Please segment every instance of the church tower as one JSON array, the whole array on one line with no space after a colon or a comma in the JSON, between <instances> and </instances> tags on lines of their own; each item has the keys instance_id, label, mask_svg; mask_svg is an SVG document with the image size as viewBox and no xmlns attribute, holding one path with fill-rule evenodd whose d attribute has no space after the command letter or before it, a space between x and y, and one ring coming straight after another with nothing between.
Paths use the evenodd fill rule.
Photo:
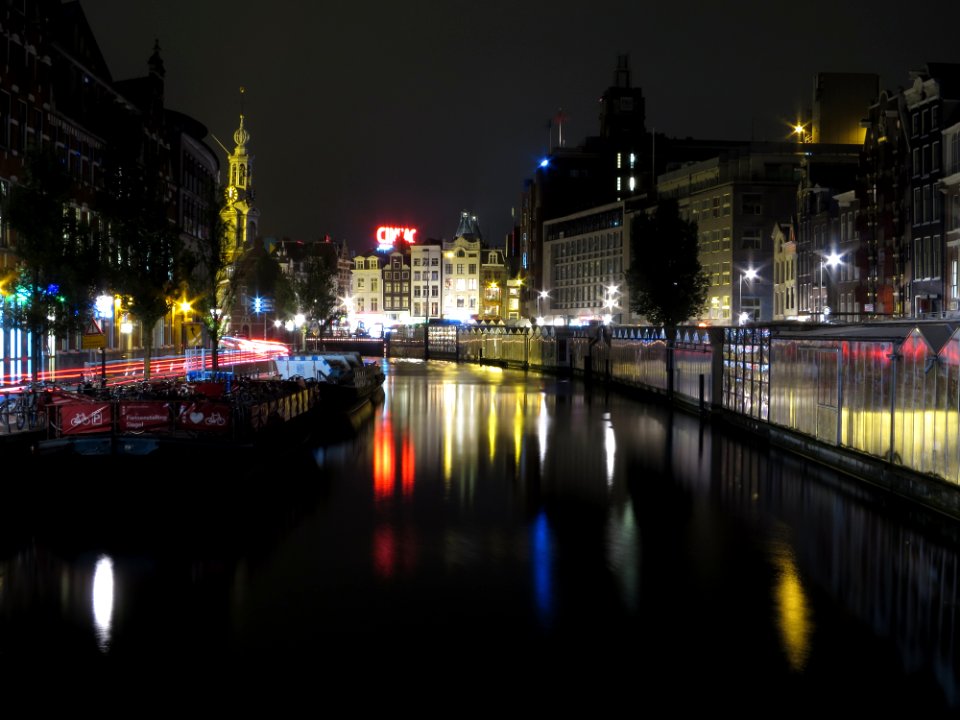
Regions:
<instances>
[{"instance_id":1,"label":"church tower","mask_svg":"<svg viewBox=\"0 0 960 720\"><path fill-rule=\"evenodd\" d=\"M252 166L253 156L249 154L247 146L251 137L244 125L244 115L242 109L242 96L245 90L241 87L241 109L239 126L234 133L235 148L227 157L229 169L225 191L226 201L222 216L226 225L230 262L234 261L245 249L251 247L258 234L259 210L253 205L254 197L252 178Z\"/></svg>"}]
</instances>

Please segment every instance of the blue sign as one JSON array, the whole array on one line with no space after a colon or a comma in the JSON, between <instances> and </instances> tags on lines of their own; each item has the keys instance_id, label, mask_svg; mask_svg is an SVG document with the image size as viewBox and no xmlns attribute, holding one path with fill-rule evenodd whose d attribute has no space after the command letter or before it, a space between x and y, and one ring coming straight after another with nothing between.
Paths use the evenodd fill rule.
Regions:
<instances>
[{"instance_id":1,"label":"blue sign","mask_svg":"<svg viewBox=\"0 0 960 720\"><path fill-rule=\"evenodd\" d=\"M257 297L252 298L252 309L255 314L273 312L274 308L273 301L272 299L257 296Z\"/></svg>"}]
</instances>

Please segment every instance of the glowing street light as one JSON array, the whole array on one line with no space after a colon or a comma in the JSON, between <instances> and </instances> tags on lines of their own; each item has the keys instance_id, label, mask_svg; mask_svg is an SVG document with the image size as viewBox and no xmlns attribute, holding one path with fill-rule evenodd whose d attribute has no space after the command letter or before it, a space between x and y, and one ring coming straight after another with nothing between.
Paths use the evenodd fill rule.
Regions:
<instances>
[{"instance_id":1,"label":"glowing street light","mask_svg":"<svg viewBox=\"0 0 960 720\"><path fill-rule=\"evenodd\" d=\"M741 273L739 278L738 319L739 324L742 325L746 323L750 318L750 314L744 311L742 302L743 298L742 289L743 280L745 279L750 283L758 277L758 271L752 267Z\"/></svg>"},{"instance_id":2,"label":"glowing street light","mask_svg":"<svg viewBox=\"0 0 960 720\"><path fill-rule=\"evenodd\" d=\"M541 300L549 299L549 291L545 290L539 290L537 298L537 305L538 309L537 314L537 323L542 325L543 317L541 307Z\"/></svg>"},{"instance_id":3,"label":"glowing street light","mask_svg":"<svg viewBox=\"0 0 960 720\"><path fill-rule=\"evenodd\" d=\"M619 291L619 285L611 285L609 286L605 286L605 294L603 308L608 311L604 315L603 320L604 324L610 324L613 316L613 310L620 307L616 302Z\"/></svg>"},{"instance_id":4,"label":"glowing street light","mask_svg":"<svg viewBox=\"0 0 960 720\"><path fill-rule=\"evenodd\" d=\"M182 314L181 325L181 352L185 354L186 348L186 324L188 315L191 310L191 303L185 299L179 306Z\"/></svg>"},{"instance_id":5,"label":"glowing street light","mask_svg":"<svg viewBox=\"0 0 960 720\"><path fill-rule=\"evenodd\" d=\"M820 283L822 311L822 318L825 323L827 321L827 317L830 313L829 302L829 290L825 282L824 268L825 264L829 268L834 268L841 264L842 256L832 250L826 257L821 257L820 266ZM829 274L825 277L829 278Z\"/></svg>"}]
</instances>

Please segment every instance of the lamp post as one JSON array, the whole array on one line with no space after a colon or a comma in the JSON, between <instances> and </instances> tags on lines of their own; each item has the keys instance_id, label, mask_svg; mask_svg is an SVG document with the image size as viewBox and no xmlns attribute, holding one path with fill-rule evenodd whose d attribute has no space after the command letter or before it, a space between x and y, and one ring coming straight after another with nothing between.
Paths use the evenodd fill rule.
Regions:
<instances>
[{"instance_id":1,"label":"lamp post","mask_svg":"<svg viewBox=\"0 0 960 720\"><path fill-rule=\"evenodd\" d=\"M537 305L538 309L537 316L537 323L542 324L543 319L541 307L541 301L549 298L549 291L545 290L539 290L537 298Z\"/></svg>"},{"instance_id":2,"label":"lamp post","mask_svg":"<svg viewBox=\"0 0 960 720\"><path fill-rule=\"evenodd\" d=\"M827 322L827 317L830 312L828 287L825 281L824 269L825 263L828 268L832 268L838 266L841 261L841 256L832 250L825 258L821 256L820 267L820 286L821 308L821 317L823 322Z\"/></svg>"},{"instance_id":3,"label":"lamp post","mask_svg":"<svg viewBox=\"0 0 960 720\"><path fill-rule=\"evenodd\" d=\"M181 325L181 353L185 355L186 353L186 327L187 317L191 309L191 303L185 300L180 303L180 309L182 314Z\"/></svg>"},{"instance_id":4,"label":"lamp post","mask_svg":"<svg viewBox=\"0 0 960 720\"><path fill-rule=\"evenodd\" d=\"M306 333L305 322L305 317L303 313L297 313L294 318L294 326L297 330L297 334L301 336L300 347L301 351L305 351L305 337Z\"/></svg>"},{"instance_id":5,"label":"lamp post","mask_svg":"<svg viewBox=\"0 0 960 720\"><path fill-rule=\"evenodd\" d=\"M612 285L610 286L605 286L604 309L608 311L605 313L604 324L610 324L613 318L613 310L619 307L616 302L616 295L619 291L619 285Z\"/></svg>"},{"instance_id":6,"label":"lamp post","mask_svg":"<svg viewBox=\"0 0 960 720\"><path fill-rule=\"evenodd\" d=\"M740 274L739 281L738 303L737 307L738 311L738 324L741 325L745 324L749 316L743 309L742 299L743 300L742 288L743 280L745 279L749 282L751 282L758 277L758 271L751 267Z\"/></svg>"}]
</instances>

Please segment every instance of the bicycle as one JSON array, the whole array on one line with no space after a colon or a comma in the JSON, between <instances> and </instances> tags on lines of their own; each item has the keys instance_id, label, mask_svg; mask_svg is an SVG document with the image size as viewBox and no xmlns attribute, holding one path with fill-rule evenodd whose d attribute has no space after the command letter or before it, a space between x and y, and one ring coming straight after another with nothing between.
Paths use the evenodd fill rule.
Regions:
<instances>
[{"instance_id":1,"label":"bicycle","mask_svg":"<svg viewBox=\"0 0 960 720\"><path fill-rule=\"evenodd\" d=\"M11 432L11 418L16 416L17 396L6 395L0 402L0 423L2 423L7 433Z\"/></svg>"},{"instance_id":2,"label":"bicycle","mask_svg":"<svg viewBox=\"0 0 960 720\"><path fill-rule=\"evenodd\" d=\"M45 391L56 386L41 382L32 384L22 390L16 399L13 411L16 417L16 425L18 430L23 430L25 426L30 430L37 429L45 418L46 412Z\"/></svg>"}]
</instances>

